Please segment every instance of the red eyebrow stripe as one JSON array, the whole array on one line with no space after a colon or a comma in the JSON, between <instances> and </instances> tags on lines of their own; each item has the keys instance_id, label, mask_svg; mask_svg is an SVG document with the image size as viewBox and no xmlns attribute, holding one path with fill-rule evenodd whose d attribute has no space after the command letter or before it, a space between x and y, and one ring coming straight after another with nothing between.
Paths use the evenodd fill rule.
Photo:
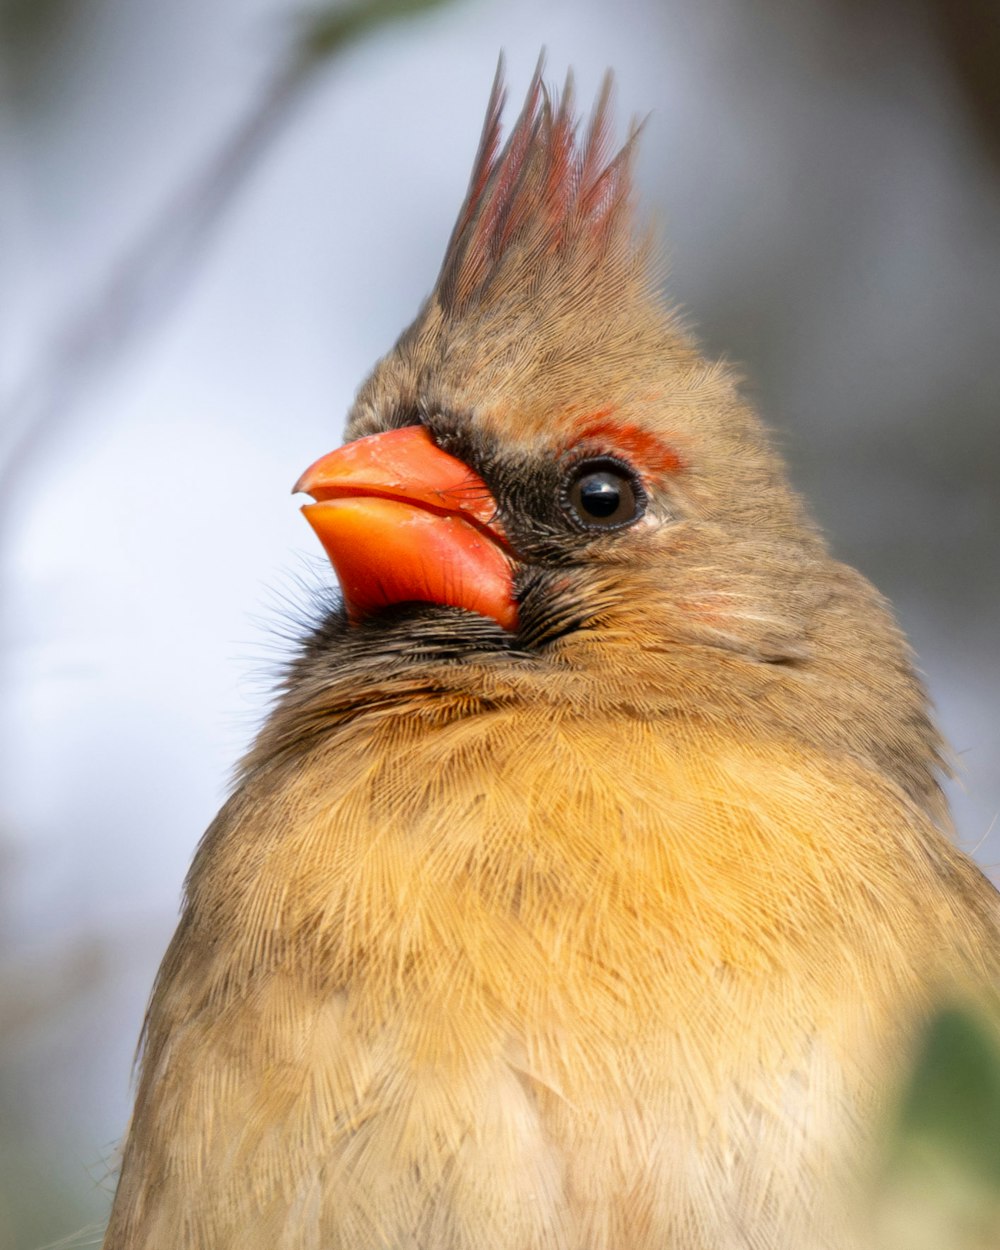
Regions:
<instances>
[{"instance_id":1,"label":"red eyebrow stripe","mask_svg":"<svg viewBox=\"0 0 1000 1250\"><path fill-rule=\"evenodd\" d=\"M577 438L605 442L610 450L615 450L636 460L639 467L654 475L663 475L677 472L683 468L683 460L674 449L655 435L634 425L620 423L608 418L609 408L582 417L576 424Z\"/></svg>"}]
</instances>

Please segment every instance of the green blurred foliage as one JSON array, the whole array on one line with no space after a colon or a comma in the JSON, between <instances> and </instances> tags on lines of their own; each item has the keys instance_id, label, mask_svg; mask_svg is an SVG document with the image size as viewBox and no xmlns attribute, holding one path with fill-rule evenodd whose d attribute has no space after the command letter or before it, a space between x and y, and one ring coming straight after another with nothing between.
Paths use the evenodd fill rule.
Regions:
<instances>
[{"instance_id":1,"label":"green blurred foliage","mask_svg":"<svg viewBox=\"0 0 1000 1250\"><path fill-rule=\"evenodd\" d=\"M950 1007L940 1011L929 1023L890 1123L885 1163L876 1198L876 1220L884 1250L995 1250L1000 1244L1000 1019L966 1009Z\"/></svg>"}]
</instances>

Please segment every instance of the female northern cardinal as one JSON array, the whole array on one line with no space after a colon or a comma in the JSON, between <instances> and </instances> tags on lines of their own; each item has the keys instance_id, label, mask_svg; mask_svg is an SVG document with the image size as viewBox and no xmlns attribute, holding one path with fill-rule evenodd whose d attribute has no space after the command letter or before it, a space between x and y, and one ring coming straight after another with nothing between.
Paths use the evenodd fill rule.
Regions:
<instances>
[{"instance_id":1,"label":"female northern cardinal","mask_svg":"<svg viewBox=\"0 0 1000 1250\"><path fill-rule=\"evenodd\" d=\"M238 788L204 838L189 876L184 915L159 973L144 1032L141 1078L105 1247L111 1250L799 1250L869 1245L855 1189L882 1106L918 1023L938 998L973 996L1000 972L1000 903L990 884L952 844L938 779L942 748L906 646L882 599L860 575L833 560L726 368L706 362L657 298L648 242L636 240L630 201L631 142L608 158L606 89L579 144L568 89L557 104L536 79L505 148L497 142L503 97L498 75L470 185L433 295L359 393L345 445L305 472L306 515L336 566L344 597L303 642L273 714L243 765Z\"/></svg>"}]
</instances>

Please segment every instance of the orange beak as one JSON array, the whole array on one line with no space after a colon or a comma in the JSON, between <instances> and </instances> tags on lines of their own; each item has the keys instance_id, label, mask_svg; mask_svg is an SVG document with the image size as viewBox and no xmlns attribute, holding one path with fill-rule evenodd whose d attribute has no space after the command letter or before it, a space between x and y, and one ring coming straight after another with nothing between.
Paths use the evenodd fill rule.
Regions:
<instances>
[{"instance_id":1,"label":"orange beak","mask_svg":"<svg viewBox=\"0 0 1000 1250\"><path fill-rule=\"evenodd\" d=\"M496 505L486 485L467 465L437 447L423 426L408 426L351 442L316 461L301 477L293 490L308 493L317 501L301 509L325 548L340 581L349 615L355 621L384 607L405 602L423 602L461 607L496 620L504 629L513 630L517 623L511 560L503 533L495 519Z\"/></svg>"}]
</instances>

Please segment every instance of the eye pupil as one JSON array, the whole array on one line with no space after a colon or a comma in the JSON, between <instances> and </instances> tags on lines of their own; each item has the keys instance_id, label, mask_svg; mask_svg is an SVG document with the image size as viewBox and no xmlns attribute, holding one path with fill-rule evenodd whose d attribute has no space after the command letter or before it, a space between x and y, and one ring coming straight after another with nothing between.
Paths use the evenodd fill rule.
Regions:
<instances>
[{"instance_id":1,"label":"eye pupil","mask_svg":"<svg viewBox=\"0 0 1000 1250\"><path fill-rule=\"evenodd\" d=\"M583 510L593 517L603 519L610 517L617 511L621 503L621 493L618 482L608 473L602 472L589 475L581 479L579 488L580 500Z\"/></svg>"},{"instance_id":2,"label":"eye pupil","mask_svg":"<svg viewBox=\"0 0 1000 1250\"><path fill-rule=\"evenodd\" d=\"M565 499L567 509L576 525L588 529L608 529L630 525L641 517L646 508L646 497L641 484L631 467L609 456L576 465L567 483Z\"/></svg>"}]
</instances>

